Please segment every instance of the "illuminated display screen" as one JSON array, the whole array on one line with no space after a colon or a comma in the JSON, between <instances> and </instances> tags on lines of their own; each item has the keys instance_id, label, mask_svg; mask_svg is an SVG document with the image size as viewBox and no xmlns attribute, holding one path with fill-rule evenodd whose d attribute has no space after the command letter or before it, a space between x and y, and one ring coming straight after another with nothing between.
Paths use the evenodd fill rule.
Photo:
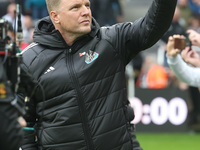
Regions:
<instances>
[{"instance_id":1,"label":"illuminated display screen","mask_svg":"<svg viewBox=\"0 0 200 150\"><path fill-rule=\"evenodd\" d=\"M178 89L173 88L161 89L144 89L136 88L135 94L136 94L134 98L129 98L130 102L130 105L134 108L135 116L134 121L133 119L132 123L136 124L137 131L149 131L149 132L153 131L155 132L166 131L170 132L171 131L187 131L187 127L188 105L187 107L188 92L186 91L182 91Z\"/></svg>"}]
</instances>

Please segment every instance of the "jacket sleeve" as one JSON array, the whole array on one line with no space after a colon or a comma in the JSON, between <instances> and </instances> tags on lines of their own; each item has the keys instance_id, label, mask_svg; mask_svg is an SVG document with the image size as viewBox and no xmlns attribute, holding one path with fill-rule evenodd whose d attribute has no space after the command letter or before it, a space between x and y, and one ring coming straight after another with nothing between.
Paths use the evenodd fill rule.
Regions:
<instances>
[{"instance_id":1,"label":"jacket sleeve","mask_svg":"<svg viewBox=\"0 0 200 150\"><path fill-rule=\"evenodd\" d=\"M25 106L26 110L26 112L24 116L23 116L27 123L27 128L24 129L24 137L22 147L21 145L22 150L37 150L36 133L34 129L36 122L37 117L36 116L36 109L35 105L34 98L30 96L31 95L30 93L34 88L33 84L32 83L32 78L29 78L29 76L25 74L28 72L28 69L25 64L21 63L21 66L20 66L23 70L23 75L21 75L21 80L25 80L19 84L18 97L19 101L23 102ZM28 102L25 102L25 96L28 95L31 97ZM31 87L32 89L32 90L30 89Z\"/></svg>"},{"instance_id":2,"label":"jacket sleeve","mask_svg":"<svg viewBox=\"0 0 200 150\"><path fill-rule=\"evenodd\" d=\"M23 116L27 123L27 125L25 129L24 130L24 137L23 142L21 146L22 150L37 150L36 133L34 129L36 121L36 118L35 109L33 105L31 99L30 101L27 106L27 103L26 106L26 114ZM18 96L19 100L24 101L24 97L23 94L19 93L21 94L18 93Z\"/></svg>"},{"instance_id":3,"label":"jacket sleeve","mask_svg":"<svg viewBox=\"0 0 200 150\"><path fill-rule=\"evenodd\" d=\"M115 25L105 32L105 34L109 40L110 34L114 34L114 36L112 35L112 39L110 39L110 41L113 45L117 51L123 58L126 64L138 53L141 51L146 49L154 45L164 34L167 31L171 24L175 9L177 2L177 0L154 0L152 3L145 16L139 19L134 22L128 22L120 24Z\"/></svg>"},{"instance_id":4,"label":"jacket sleeve","mask_svg":"<svg viewBox=\"0 0 200 150\"><path fill-rule=\"evenodd\" d=\"M180 55L179 53L176 57L168 57L167 55L167 60L170 67L173 71L178 79L186 83L191 86L200 87L200 68L198 67L194 67L190 66L186 63L183 60Z\"/></svg>"}]
</instances>

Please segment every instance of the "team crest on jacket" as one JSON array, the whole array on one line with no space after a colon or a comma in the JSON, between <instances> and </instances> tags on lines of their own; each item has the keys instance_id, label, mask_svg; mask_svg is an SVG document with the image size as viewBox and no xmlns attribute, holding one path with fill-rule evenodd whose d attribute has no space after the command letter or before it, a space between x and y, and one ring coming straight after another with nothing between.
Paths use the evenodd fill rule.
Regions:
<instances>
[{"instance_id":1,"label":"team crest on jacket","mask_svg":"<svg viewBox=\"0 0 200 150\"><path fill-rule=\"evenodd\" d=\"M90 50L87 52L79 53L79 55L80 57L85 56L85 62L88 64L92 63L92 62L98 58L99 54L96 52Z\"/></svg>"}]
</instances>

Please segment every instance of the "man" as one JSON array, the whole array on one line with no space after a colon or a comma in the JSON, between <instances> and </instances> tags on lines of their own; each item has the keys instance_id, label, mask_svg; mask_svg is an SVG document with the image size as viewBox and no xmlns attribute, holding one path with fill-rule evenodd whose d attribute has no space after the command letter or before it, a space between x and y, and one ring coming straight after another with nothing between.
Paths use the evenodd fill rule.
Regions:
<instances>
[{"instance_id":1,"label":"man","mask_svg":"<svg viewBox=\"0 0 200 150\"><path fill-rule=\"evenodd\" d=\"M169 37L169 40L167 44L167 61L170 67L178 78L179 79L189 85L196 87L200 87L200 68L199 70L200 64L200 57L198 53L190 48L191 47L187 47L183 50L182 51L180 56L179 52L182 50L178 49L174 49L175 39L178 38L182 37L182 35L174 35ZM198 46L200 42L199 43L198 37L198 33L193 30L188 30L188 33L190 33L189 38L191 41L193 45Z\"/></svg>"},{"instance_id":2,"label":"man","mask_svg":"<svg viewBox=\"0 0 200 150\"><path fill-rule=\"evenodd\" d=\"M15 2L11 2L11 4L10 2L7 8L7 13L1 17L11 23L13 25L13 29L16 29L14 30L18 29L18 24L14 24L16 23L14 22L18 22L18 17L16 18L16 13L15 15L16 8L17 10L16 3ZM25 16L21 15L22 26L23 26L24 18L24 17ZM16 19L16 21L14 20Z\"/></svg>"},{"instance_id":3,"label":"man","mask_svg":"<svg viewBox=\"0 0 200 150\"><path fill-rule=\"evenodd\" d=\"M28 14L31 14L31 16L33 20L34 24L35 22L35 21L43 17L46 17L48 14L46 7L46 3L45 0L26 0L24 3L25 8L25 12Z\"/></svg>"},{"instance_id":4,"label":"man","mask_svg":"<svg viewBox=\"0 0 200 150\"><path fill-rule=\"evenodd\" d=\"M193 90L191 94L192 98L193 109L190 111L189 116L189 127L195 131L196 129L198 132L200 125L200 103L199 99L200 81L200 57L198 53L194 49L193 51L190 47L186 47L179 55L180 49L176 49L174 48L175 40L176 38L180 38L182 36L178 35L174 35L170 37L167 46L167 53L168 63L170 67L173 71L178 79L186 83L191 86ZM200 34L193 30L188 30L190 40L194 46L198 46L200 42L199 38Z\"/></svg>"},{"instance_id":5,"label":"man","mask_svg":"<svg viewBox=\"0 0 200 150\"><path fill-rule=\"evenodd\" d=\"M199 70L200 64L200 58L199 53L189 47L187 47L184 49L183 50L174 48L176 38L185 37L182 35L172 35L174 36L170 36L167 45L167 60L169 65L174 72L177 77L181 80L189 85L196 87L200 87L200 68ZM194 30L190 29L186 31L189 35L188 37L191 42L193 46L200 47L200 34ZM181 54L179 54L180 50L181 52Z\"/></svg>"},{"instance_id":6,"label":"man","mask_svg":"<svg viewBox=\"0 0 200 150\"><path fill-rule=\"evenodd\" d=\"M25 141L22 147L23 150L49 149L56 150L137 150L141 149L134 135L133 126L130 122L133 118L133 112L128 105L129 104L126 91L125 68L126 64L139 52L153 45L167 30L171 22L177 1L175 0L154 0L146 16L133 23L129 22L115 25L111 27L104 27L100 28L97 22L92 18L89 0L46 0L47 6L50 16L39 21L34 33L34 42L27 49L23 51L23 63L21 67L32 74L35 84L37 84L35 92L29 103L29 110L25 117L29 127L34 127L35 131L26 133L25 137ZM37 141L34 139L36 132Z\"/></svg>"}]
</instances>

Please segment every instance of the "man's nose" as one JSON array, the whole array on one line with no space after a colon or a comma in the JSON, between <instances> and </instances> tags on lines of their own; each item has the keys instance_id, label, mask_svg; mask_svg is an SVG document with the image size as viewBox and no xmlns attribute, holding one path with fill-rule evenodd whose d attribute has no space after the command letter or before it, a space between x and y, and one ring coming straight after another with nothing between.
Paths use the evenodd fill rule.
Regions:
<instances>
[{"instance_id":1,"label":"man's nose","mask_svg":"<svg viewBox=\"0 0 200 150\"><path fill-rule=\"evenodd\" d=\"M82 10L81 15L88 15L90 11L91 11L89 7L83 6Z\"/></svg>"}]
</instances>

